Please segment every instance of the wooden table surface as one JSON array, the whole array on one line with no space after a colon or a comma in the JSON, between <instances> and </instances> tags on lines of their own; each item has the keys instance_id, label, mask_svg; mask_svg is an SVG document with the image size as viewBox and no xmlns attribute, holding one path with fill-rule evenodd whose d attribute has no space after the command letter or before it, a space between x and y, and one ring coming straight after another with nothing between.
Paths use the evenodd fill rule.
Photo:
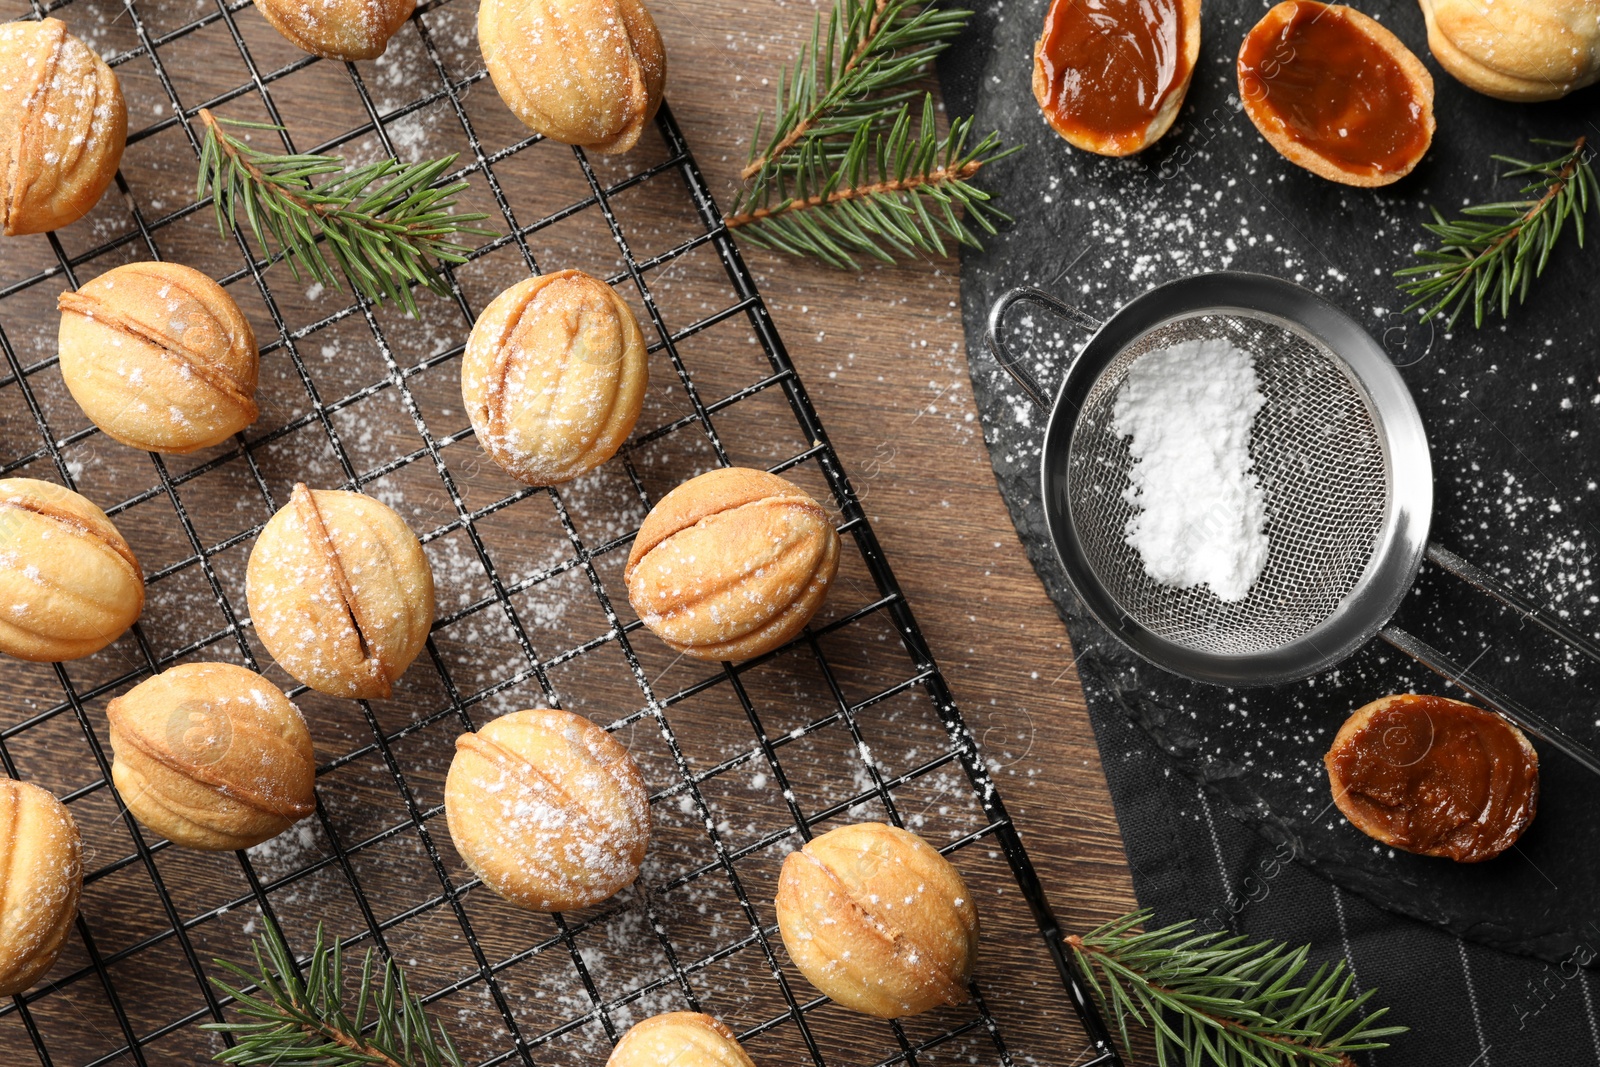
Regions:
<instances>
[{"instance_id":1,"label":"wooden table surface","mask_svg":"<svg viewBox=\"0 0 1600 1067\"><path fill-rule=\"evenodd\" d=\"M990 758L1005 766L999 782L1066 928L1081 929L1135 907L1125 858L1064 627L1025 556L995 485L972 396L959 308L959 266L952 257L846 273L746 246L745 253L835 443L867 501L867 509L935 652ZM812 19L828 3L658 0L655 9L676 63L669 98L725 208L746 155L753 115L772 106L771 81L811 31Z\"/></svg>"},{"instance_id":2,"label":"wooden table surface","mask_svg":"<svg viewBox=\"0 0 1600 1067\"><path fill-rule=\"evenodd\" d=\"M745 252L801 375L864 503L918 620L986 754L1063 925L1079 931L1134 907L1128 872L1064 627L1024 557L995 486L972 399L960 318L958 264L949 258L845 273L745 246ZM756 114L771 105L772 81L808 34L821 3L796 0L652 0L671 61L668 100L721 204L728 208ZM1082 1048L1067 1002L1049 973L1021 903L1001 879L979 891L987 926L984 970L1004 991L993 1009L1021 1038L1018 1054L1065 1065ZM337 66L322 62L272 85L300 148L336 134L359 109L324 96L349 81ZM131 146L122 171L148 211L172 210L192 179L193 155L175 130ZM161 48L170 77L187 108L238 79L238 57L215 26ZM103 503L133 491L125 473L137 459L139 485L150 480L148 460L97 437L67 456L85 492ZM25 363L49 356L58 281L0 303L0 323ZM238 250L218 241L209 216L197 216L158 236L164 254L219 275L238 267ZM76 0L59 15L108 54L136 45L130 22L112 0ZM609 238L556 229L528 240L540 262L615 270ZM119 67L135 131L169 114L165 88L141 56ZM476 62L470 0L427 15L447 66ZM413 78L432 76L410 38L389 59L360 69L379 93L404 94ZM61 700L51 672L8 663L3 674L22 709L42 709ZM486 81L465 96L486 146L519 135ZM298 57L247 7L232 17L265 71ZM55 261L42 238L0 244L0 288ZM39 441L14 387L0 398L0 437L8 459ZM143 0L138 9L152 35L214 10L210 0ZM76 1062L62 1028L79 1023L119 1040L102 1007L75 1002L55 1024L57 1062ZM519 161L560 147L540 145L499 168L511 199L579 178L513 169ZM113 193L91 221L62 235L70 255L113 231L126 212ZM58 755L11 746L24 771L82 757L82 739L64 726ZM0 1019L0 1063L32 1062L31 1045L15 1013ZM461 150L426 122L396 138L403 152L435 154ZM486 271L468 293L475 307L526 270L514 257ZM34 379L62 434L78 423L50 370ZM287 465L266 475L280 493L296 478L340 480L334 466ZM674 224L644 196L625 224L670 232ZM182 890L223 876L197 865L166 868ZM161 638L159 611L186 611L185 592L147 607L146 624ZM261 332L271 328L245 282L232 286ZM242 555L214 560L220 582L235 589ZM448 756L448 734L418 778L435 783ZM143 528L138 508L120 519L133 540L166 536ZM696 355L713 368L737 353L708 344ZM224 497L220 506L260 523L265 513ZM61 791L90 780L82 767L51 785ZM0 19L26 14L24 0L0 0ZM779 1044L758 1063L801 1063ZM495 204L476 186L466 201L492 213ZM17 473L53 478L53 466L43 460ZM346 429L364 447L371 432L358 421ZM447 414L452 381L440 384L438 411ZM171 1062L187 1059L198 1045L177 1042ZM426 408L430 386L420 375L412 384ZM406 344L438 344L436 336L405 334ZM112 262L80 267L80 284ZM308 308L325 297L300 283ZM82 963L82 949L72 949L60 968ZM320 759L326 734L312 711ZM160 865L189 862L169 849ZM248 95L231 107L251 118ZM277 385L300 388L279 368ZM175 199L150 204L158 187ZM683 212L681 196L659 209ZM1007 985L1014 967L1029 977ZM401 508L420 529L428 520ZM131 247L118 260L145 258ZM217 952L239 951L222 937ZM280 294L291 288L276 267Z\"/></svg>"},{"instance_id":3,"label":"wooden table surface","mask_svg":"<svg viewBox=\"0 0 1600 1067\"><path fill-rule=\"evenodd\" d=\"M745 252L812 397L867 506L867 511L970 724L981 739L1003 792L1065 930L1083 930L1136 907L1119 832L1063 624L1026 558L996 487L972 396L960 310L959 265L953 257L847 273L746 245ZM754 115L772 108L773 80L810 34L815 13L829 10L827 1L660 0L653 6L675 63L668 97L726 211L747 153ZM1069 1014L1061 1001L1048 1016Z\"/></svg>"},{"instance_id":4,"label":"wooden table surface","mask_svg":"<svg viewBox=\"0 0 1600 1067\"><path fill-rule=\"evenodd\" d=\"M1065 628L1023 553L994 481L972 397L959 306L959 266L953 257L845 273L747 246L744 251L835 443L867 501L869 514L966 715L1003 771L1000 784L1067 929L1079 929L1135 906L1126 863ZM690 50L696 69L677 63L670 98L708 176L726 208L748 149L749 128L756 111L771 107L771 80L810 32L814 13L826 3L743 3L720 0L661 0L658 19L676 48ZM691 26L726 26L722 33L695 32ZM700 48L718 58L700 68Z\"/></svg>"}]
</instances>

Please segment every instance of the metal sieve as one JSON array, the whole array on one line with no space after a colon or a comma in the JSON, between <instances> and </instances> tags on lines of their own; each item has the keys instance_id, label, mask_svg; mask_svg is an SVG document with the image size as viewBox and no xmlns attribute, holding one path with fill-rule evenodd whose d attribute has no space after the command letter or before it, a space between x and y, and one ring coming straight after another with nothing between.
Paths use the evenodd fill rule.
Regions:
<instances>
[{"instance_id":1,"label":"metal sieve","mask_svg":"<svg viewBox=\"0 0 1600 1067\"><path fill-rule=\"evenodd\" d=\"M998 362L1050 416L1043 440L1041 474L1045 515L1058 556L1084 608L1131 650L1158 667L1197 681L1232 686L1282 684L1332 668L1377 635L1439 672L1522 727L1600 774L1600 759L1544 719L1472 676L1447 656L1388 623L1413 583L1424 556L1510 606L1581 652L1600 661L1600 647L1453 554L1428 542L1433 476L1426 434L1411 394L1384 350L1355 320L1314 293L1279 278L1222 271L1172 281L1130 301L1105 324L1035 288L1004 292L991 309L987 341ZM1270 549L1264 569L1244 599L1226 603L1202 585L1184 590L1152 579L1124 534L1135 507L1126 498L1132 462L1127 439L1113 429L1113 405L1131 366L1143 355L1187 340L1226 339L1253 356L1264 403L1256 417L1250 443L1254 471L1265 492ZM1002 337L1006 313L1019 302L1041 305L1094 333L1068 366L1053 407L1033 374L1009 352Z\"/></svg>"}]
</instances>

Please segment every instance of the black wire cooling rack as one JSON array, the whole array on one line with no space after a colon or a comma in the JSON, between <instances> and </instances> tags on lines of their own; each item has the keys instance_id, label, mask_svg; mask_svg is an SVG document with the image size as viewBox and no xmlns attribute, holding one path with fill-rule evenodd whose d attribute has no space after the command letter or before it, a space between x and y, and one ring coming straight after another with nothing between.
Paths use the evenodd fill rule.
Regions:
<instances>
[{"instance_id":1,"label":"black wire cooling rack","mask_svg":"<svg viewBox=\"0 0 1600 1067\"><path fill-rule=\"evenodd\" d=\"M734 1023L760 1063L1016 1062L982 988L963 1009L887 1026L847 1014L813 994L778 948L770 901L780 855L827 821L873 817L915 826L977 877L1012 876L1054 968L1089 1031L1075 1063L1119 1062L1064 955L1060 933L1012 822L669 108L657 120L660 142L619 159L591 158L516 130L496 146L486 129L505 119L477 64L463 0L424 2L390 50L409 57L400 71L319 61L286 48L244 2L33 0L10 17L61 17L117 68L136 124L116 185L89 220L59 234L0 243L0 474L58 479L102 504L141 554L150 590L144 621L106 653L67 665L8 664L0 759L8 775L40 782L69 804L86 838L86 892L74 939L45 982L0 1007L0 1061L86 1064L204 1062L225 1043L198 1025L230 1018L212 955L244 960L259 916L273 920L303 952L318 921L351 946L369 945L400 960L475 1063L599 1062L629 1021L671 1007L713 1011ZM383 704L336 702L291 685L319 744L318 812L280 841L232 855L192 854L150 837L122 807L111 784L103 702L154 672L199 655L275 672L241 615L243 562L255 535L297 480L372 492L402 507L440 571L441 610L425 655ZM297 115L340 131L305 150L401 154L426 114L458 144L461 178L506 230L449 273L451 297L422 299L422 327L393 311L308 287L236 230L219 242L209 202L193 202L194 117L201 107L284 125L283 148L296 151ZM442 777L455 734L510 706L577 706L626 736L650 779L657 834L642 885L592 912L544 918L510 910L474 885L441 829ZM633 531L653 500L683 477L713 465L757 461L832 497L841 533L855 546L826 613L790 649L719 671L673 660L614 594ZM542 253L607 276L647 312L656 382L642 427L597 485L534 490L513 485L483 460L451 397L466 331L494 289L539 268ZM190 458L139 455L103 438L66 399L54 358L54 296L123 261L177 257L218 277L256 322L263 359L263 420L232 443ZM749 350L744 380L729 380L724 352ZM406 88L398 103L371 83L384 76Z\"/></svg>"}]
</instances>

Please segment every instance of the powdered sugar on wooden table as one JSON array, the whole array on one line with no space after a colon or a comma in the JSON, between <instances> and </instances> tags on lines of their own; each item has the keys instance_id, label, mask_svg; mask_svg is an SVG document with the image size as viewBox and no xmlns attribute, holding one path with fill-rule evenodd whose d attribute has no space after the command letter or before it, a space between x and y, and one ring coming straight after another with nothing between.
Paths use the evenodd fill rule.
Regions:
<instances>
[{"instance_id":1,"label":"powdered sugar on wooden table","mask_svg":"<svg viewBox=\"0 0 1600 1067\"><path fill-rule=\"evenodd\" d=\"M1163 584L1185 589L1204 584L1222 601L1242 601L1264 567L1270 544L1265 528L1265 495L1254 472L1249 448L1252 422L1264 402L1251 355L1222 339L1190 340L1141 355L1130 368L1113 408L1113 429L1131 439L1129 447L1134 461L1124 498L1139 509L1126 523L1125 539L1140 555L1147 575Z\"/></svg>"}]
</instances>

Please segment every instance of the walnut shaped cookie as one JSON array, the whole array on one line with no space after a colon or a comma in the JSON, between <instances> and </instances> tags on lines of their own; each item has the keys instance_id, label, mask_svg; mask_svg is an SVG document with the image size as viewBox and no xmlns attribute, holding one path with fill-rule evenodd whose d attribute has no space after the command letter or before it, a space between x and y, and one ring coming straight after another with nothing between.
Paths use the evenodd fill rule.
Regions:
<instances>
[{"instance_id":1,"label":"walnut shaped cookie","mask_svg":"<svg viewBox=\"0 0 1600 1067\"><path fill-rule=\"evenodd\" d=\"M470 868L498 895L531 911L554 912L590 906L606 900L637 880L650 838L649 800L639 769L625 748L604 730L575 713L538 708L508 714L458 738L445 785L445 809L452 843Z\"/></svg>"},{"instance_id":2,"label":"walnut shaped cookie","mask_svg":"<svg viewBox=\"0 0 1600 1067\"><path fill-rule=\"evenodd\" d=\"M621 297L607 284L578 270L566 270L523 280L495 297L474 324L463 359L461 377L463 400L479 443L506 472L529 485L548 486L568 481L601 465L618 451L638 421L648 383L647 347L636 318Z\"/></svg>"},{"instance_id":3,"label":"walnut shaped cookie","mask_svg":"<svg viewBox=\"0 0 1600 1067\"><path fill-rule=\"evenodd\" d=\"M0 605L0 651L25 660L52 662L80 659L110 645L139 618L146 598L142 571L130 545L105 513L81 495L56 484L29 478L0 479Z\"/></svg>"},{"instance_id":4,"label":"walnut shaped cookie","mask_svg":"<svg viewBox=\"0 0 1600 1067\"><path fill-rule=\"evenodd\" d=\"M255 0L255 7L284 38L305 52L326 58L351 61L376 59L385 52L391 38L414 12L415 0Z\"/></svg>"},{"instance_id":5,"label":"walnut shaped cookie","mask_svg":"<svg viewBox=\"0 0 1600 1067\"><path fill-rule=\"evenodd\" d=\"M61 317L58 352L64 382L89 419L117 441L149 451L179 454L218 444L255 422L258 412L255 395L259 362L254 333L243 313L224 289L201 272L176 263L142 262L119 266L58 299Z\"/></svg>"},{"instance_id":6,"label":"walnut shaped cookie","mask_svg":"<svg viewBox=\"0 0 1600 1067\"><path fill-rule=\"evenodd\" d=\"M93 208L112 181L124 150L127 133L126 107L117 77L102 59L55 18L0 23L0 233L9 236L50 232L79 220Z\"/></svg>"},{"instance_id":7,"label":"walnut shaped cookie","mask_svg":"<svg viewBox=\"0 0 1600 1067\"><path fill-rule=\"evenodd\" d=\"M633 148L660 106L666 78L666 58L662 40L653 18L640 0L484 0L478 11L479 46L494 84L506 105L527 127L549 138L602 153L621 153Z\"/></svg>"},{"instance_id":8,"label":"walnut shaped cookie","mask_svg":"<svg viewBox=\"0 0 1600 1067\"><path fill-rule=\"evenodd\" d=\"M632 1026L617 1043L605 1067L755 1067L729 1027L710 1016L697 1012L679 1011L652 1016Z\"/></svg>"},{"instance_id":9,"label":"walnut shaped cookie","mask_svg":"<svg viewBox=\"0 0 1600 1067\"><path fill-rule=\"evenodd\" d=\"M978 916L960 872L942 855L912 832L880 823L845 825L813 839L785 858L775 904L782 939L797 967L816 988L848 1008L882 1018L900 1018L965 1002L978 948Z\"/></svg>"},{"instance_id":10,"label":"walnut shaped cookie","mask_svg":"<svg viewBox=\"0 0 1600 1067\"><path fill-rule=\"evenodd\" d=\"M772 651L794 638L821 607L837 571L841 542L828 514L816 500L787 480L759 469L727 468L705 473L675 488L654 506L637 535L624 571L630 603L648 628L672 648L698 659L741 661Z\"/></svg>"},{"instance_id":11,"label":"walnut shaped cookie","mask_svg":"<svg viewBox=\"0 0 1600 1067\"><path fill-rule=\"evenodd\" d=\"M106 706L114 757L112 776L120 797L140 822L181 846L203 850L234 850L252 847L279 834L314 811L315 758L309 731L297 708L271 683L240 665L213 662L181 664L144 681Z\"/></svg>"},{"instance_id":12,"label":"walnut shaped cookie","mask_svg":"<svg viewBox=\"0 0 1600 1067\"><path fill-rule=\"evenodd\" d=\"M77 913L83 878L80 834L72 815L51 793L33 784L0 777L0 883L0 996L12 996L32 986L49 971L60 954Z\"/></svg>"},{"instance_id":13,"label":"walnut shaped cookie","mask_svg":"<svg viewBox=\"0 0 1600 1067\"><path fill-rule=\"evenodd\" d=\"M270 519L258 537L247 566L247 599L256 632L270 653L296 679L328 695L358 699L388 699L395 684L423 648L435 613L434 583L428 560L415 535L395 511L373 498L355 492L310 489L298 483L289 502Z\"/></svg>"}]
</instances>

